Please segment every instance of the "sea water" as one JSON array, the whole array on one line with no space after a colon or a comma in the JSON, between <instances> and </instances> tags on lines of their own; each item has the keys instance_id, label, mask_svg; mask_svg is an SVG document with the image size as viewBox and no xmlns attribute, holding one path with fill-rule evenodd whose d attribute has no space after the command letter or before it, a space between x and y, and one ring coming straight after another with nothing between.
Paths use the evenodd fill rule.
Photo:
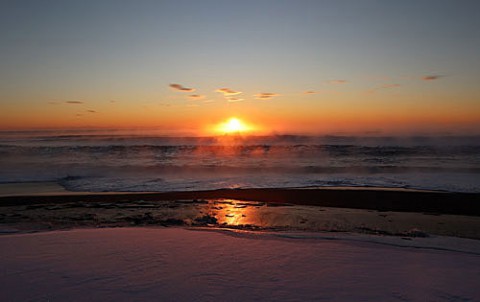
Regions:
<instances>
[{"instance_id":1,"label":"sea water","mask_svg":"<svg viewBox=\"0 0 480 302\"><path fill-rule=\"evenodd\" d=\"M76 191L167 191L204 190L224 188L307 187L340 186L365 186L426 189L459 192L480 192L480 136L456 137L451 136L435 137L418 136L414 137L304 136L293 135L249 136L234 135L214 137L172 137L138 134L110 134L90 132L61 134L56 132L0 132L0 183L14 182L57 181L68 189Z\"/></svg>"}]
</instances>

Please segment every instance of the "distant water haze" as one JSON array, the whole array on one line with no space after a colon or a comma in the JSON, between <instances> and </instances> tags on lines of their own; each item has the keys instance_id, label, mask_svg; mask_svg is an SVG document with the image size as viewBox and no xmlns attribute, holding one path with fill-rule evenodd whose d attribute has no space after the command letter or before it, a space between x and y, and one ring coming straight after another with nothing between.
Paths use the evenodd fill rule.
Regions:
<instances>
[{"instance_id":1,"label":"distant water haze","mask_svg":"<svg viewBox=\"0 0 480 302\"><path fill-rule=\"evenodd\" d=\"M0 182L57 181L70 190L87 191L151 191L196 190L227 188L334 186L368 186L428 189L461 192L480 192L480 137L474 136L415 137L373 136L304 136L292 135L258 136L176 137L91 133L3 132L0 137Z\"/></svg>"}]
</instances>

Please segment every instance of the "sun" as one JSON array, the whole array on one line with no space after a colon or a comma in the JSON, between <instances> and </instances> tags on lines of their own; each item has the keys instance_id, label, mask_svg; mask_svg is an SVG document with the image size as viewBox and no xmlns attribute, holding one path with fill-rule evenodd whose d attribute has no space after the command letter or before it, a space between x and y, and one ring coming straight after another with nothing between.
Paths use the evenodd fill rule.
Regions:
<instances>
[{"instance_id":1,"label":"sun","mask_svg":"<svg viewBox=\"0 0 480 302\"><path fill-rule=\"evenodd\" d=\"M243 124L239 119L235 118L230 118L226 124L225 122L224 128L223 126L225 132L239 132L244 131L246 127Z\"/></svg>"},{"instance_id":2,"label":"sun","mask_svg":"<svg viewBox=\"0 0 480 302\"><path fill-rule=\"evenodd\" d=\"M252 127L248 125L239 119L235 117L231 117L225 122L219 124L216 129L218 133L229 134L238 134L247 132L253 129L252 128Z\"/></svg>"}]
</instances>

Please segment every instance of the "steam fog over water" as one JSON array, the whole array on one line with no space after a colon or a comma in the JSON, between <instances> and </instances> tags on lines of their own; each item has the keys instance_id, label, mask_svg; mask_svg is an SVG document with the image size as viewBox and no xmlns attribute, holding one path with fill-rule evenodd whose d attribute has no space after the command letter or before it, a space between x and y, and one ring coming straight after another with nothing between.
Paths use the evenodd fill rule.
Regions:
<instances>
[{"instance_id":1,"label":"steam fog over water","mask_svg":"<svg viewBox=\"0 0 480 302\"><path fill-rule=\"evenodd\" d=\"M220 137L162 137L131 135L105 135L91 134L59 135L47 132L5 132L0 134L0 182L58 181L68 189L83 191L151 191L198 190L226 188L331 186L372 186L427 189L461 192L480 192L480 137L368 137L324 136L319 137L286 135L253 137L230 136Z\"/></svg>"}]
</instances>

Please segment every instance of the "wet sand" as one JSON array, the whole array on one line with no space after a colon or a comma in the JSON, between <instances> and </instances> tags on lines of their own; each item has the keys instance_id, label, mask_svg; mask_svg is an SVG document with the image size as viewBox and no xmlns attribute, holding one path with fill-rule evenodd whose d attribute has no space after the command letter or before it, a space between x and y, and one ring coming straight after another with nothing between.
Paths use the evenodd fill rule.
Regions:
<instances>
[{"instance_id":1,"label":"wet sand","mask_svg":"<svg viewBox=\"0 0 480 302\"><path fill-rule=\"evenodd\" d=\"M332 188L325 189L321 188L221 190L194 192L138 193L107 192L103 193L75 192L66 192L61 186L50 183L48 187L51 192L35 193L41 183L16 184L17 191L10 189L10 196L0 197L0 232L4 233L92 227L161 226L204 226L253 230L282 230L348 232L398 236L405 238L422 237L438 235L480 239L480 216L476 211L480 202L476 194L458 194L420 191L365 188L350 188L346 189ZM435 202L449 206L439 209ZM226 198L221 196L236 196L237 198ZM23 190L29 194L21 194Z\"/></svg>"},{"instance_id":2,"label":"wet sand","mask_svg":"<svg viewBox=\"0 0 480 302\"><path fill-rule=\"evenodd\" d=\"M25 184L25 191L22 191L22 183L14 190L10 190L8 194L4 193L0 186L0 206L32 205L40 203L51 203L57 204L80 201L87 202L124 202L141 200L146 201L158 201L196 199L231 199L263 202L279 204L285 203L299 205L362 209L381 211L414 212L424 213L480 216L480 193L455 193L428 191L380 188L272 188L248 189L225 189L202 191L164 192L140 192L136 193L128 192L65 192L60 185L58 192L36 193L31 184ZM41 188L43 183L39 183L37 189Z\"/></svg>"}]
</instances>

